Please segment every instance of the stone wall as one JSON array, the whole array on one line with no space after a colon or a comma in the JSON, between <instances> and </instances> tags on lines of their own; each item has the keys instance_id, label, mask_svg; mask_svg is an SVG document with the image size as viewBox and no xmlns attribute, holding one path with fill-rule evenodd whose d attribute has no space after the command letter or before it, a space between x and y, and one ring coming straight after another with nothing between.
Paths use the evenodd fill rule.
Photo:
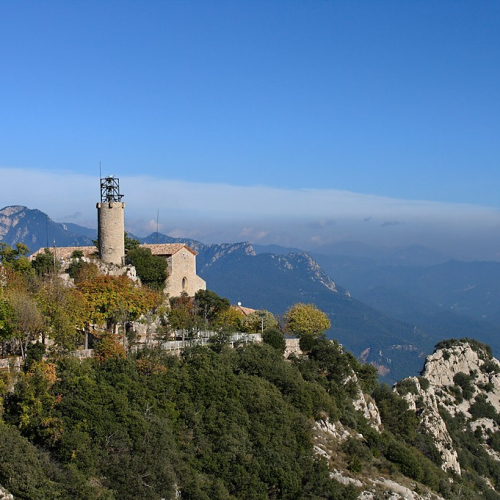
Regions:
<instances>
[{"instance_id":1,"label":"stone wall","mask_svg":"<svg viewBox=\"0 0 500 500\"><path fill-rule=\"evenodd\" d=\"M96 207L98 212L98 230L99 252L99 257L103 262L119 265L124 263L125 250L124 245L124 213L125 203L121 202L105 202L103 203L97 203Z\"/></svg>"},{"instance_id":2,"label":"stone wall","mask_svg":"<svg viewBox=\"0 0 500 500\"><path fill-rule=\"evenodd\" d=\"M302 354L299 343L299 339L285 339L286 346L285 349L284 356L286 360L290 355L291 354L298 356Z\"/></svg>"}]
</instances>

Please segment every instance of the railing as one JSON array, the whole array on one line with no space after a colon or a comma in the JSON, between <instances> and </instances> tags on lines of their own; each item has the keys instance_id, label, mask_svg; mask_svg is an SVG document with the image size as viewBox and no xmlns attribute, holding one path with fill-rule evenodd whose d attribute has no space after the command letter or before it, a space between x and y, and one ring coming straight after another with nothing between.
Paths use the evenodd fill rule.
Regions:
<instances>
[{"instance_id":1,"label":"railing","mask_svg":"<svg viewBox=\"0 0 500 500\"><path fill-rule=\"evenodd\" d=\"M185 340L168 341L159 344L163 350L181 350L186 347L201 346L211 345L213 337L217 336L218 332L199 332L199 336L183 339ZM228 340L229 344L232 348L236 344L247 343L262 342L262 338L260 334L252 334L237 332L232 334Z\"/></svg>"},{"instance_id":2,"label":"railing","mask_svg":"<svg viewBox=\"0 0 500 500\"><path fill-rule=\"evenodd\" d=\"M198 332L195 337L186 338L183 340L179 340L162 342L155 340L148 344L142 343L134 345L130 350L135 352L147 347L159 347L168 351L180 351L186 347L203 346L210 345L213 337L217 336L218 332L205 331L207 332ZM228 340L228 344L232 347L239 344L258 343L262 342L262 338L261 334L252 334L240 332L236 332L231 335ZM20 356L15 358L10 358L0 359L0 370L15 371L19 371L23 362ZM70 353L74 356L80 359L93 357L94 349L83 349ZM182 337L182 332L178 331L176 337Z\"/></svg>"}]
</instances>

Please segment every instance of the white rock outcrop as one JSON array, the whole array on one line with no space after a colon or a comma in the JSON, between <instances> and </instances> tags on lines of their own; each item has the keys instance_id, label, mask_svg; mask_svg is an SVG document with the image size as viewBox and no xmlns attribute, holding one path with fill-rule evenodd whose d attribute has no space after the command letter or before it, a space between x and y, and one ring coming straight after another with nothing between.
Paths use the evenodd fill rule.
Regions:
<instances>
[{"instance_id":1,"label":"white rock outcrop","mask_svg":"<svg viewBox=\"0 0 500 500\"><path fill-rule=\"evenodd\" d=\"M457 474L461 474L461 468L459 462L457 453L453 446L453 441L441 416L438 408L439 400L436 396L435 392L436 386L430 384L428 388L424 390L421 385L418 377L409 377L406 381L413 382L417 393L409 392L402 396L408 403L410 409L419 412L423 429L431 436L440 454L442 461L442 468L446 471L452 471Z\"/></svg>"},{"instance_id":2,"label":"white rock outcrop","mask_svg":"<svg viewBox=\"0 0 500 500\"><path fill-rule=\"evenodd\" d=\"M478 343L463 341L456 341L428 356L421 377L409 377L394 387L408 403L410 408L420 415L422 428L432 437L441 456L443 463L442 468L460 474L461 470L454 444L444 421L439 412L439 407L443 408L454 417L461 412L465 417L465 426L473 432L479 430L486 436L500 430L496 420L484 417L478 418L470 413L471 407L478 397L491 404L497 413L500 411L500 362L494 358ZM496 458L496 453L484 444L489 454ZM462 385L458 385L458 374L461 374ZM468 390L463 390L465 384Z\"/></svg>"}]
</instances>

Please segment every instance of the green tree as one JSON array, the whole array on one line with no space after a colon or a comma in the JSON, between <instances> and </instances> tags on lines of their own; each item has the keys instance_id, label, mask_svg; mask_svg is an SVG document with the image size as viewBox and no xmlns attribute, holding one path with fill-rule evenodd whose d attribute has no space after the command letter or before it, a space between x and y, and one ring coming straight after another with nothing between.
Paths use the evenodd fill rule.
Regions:
<instances>
[{"instance_id":1,"label":"green tree","mask_svg":"<svg viewBox=\"0 0 500 500\"><path fill-rule=\"evenodd\" d=\"M32 261L32 266L38 276L45 276L51 274L55 274L60 268L60 264L58 260L54 258L54 253L47 248L45 248L43 253L39 253Z\"/></svg>"},{"instance_id":2,"label":"green tree","mask_svg":"<svg viewBox=\"0 0 500 500\"><path fill-rule=\"evenodd\" d=\"M150 249L141 247L136 245L131 247L126 254L126 264L133 265L136 269L137 275L140 279L142 283L156 290L160 290L164 288L168 274L167 273L167 260L159 256L153 255Z\"/></svg>"},{"instance_id":3,"label":"green tree","mask_svg":"<svg viewBox=\"0 0 500 500\"><path fill-rule=\"evenodd\" d=\"M312 347L311 341L318 338L323 333L330 328L331 324L327 315L321 311L313 304L296 303L288 309L284 316L285 332L297 336L300 340L301 344L301 348L306 347Z\"/></svg>"},{"instance_id":4,"label":"green tree","mask_svg":"<svg viewBox=\"0 0 500 500\"><path fill-rule=\"evenodd\" d=\"M27 256L29 249L25 244L19 243L13 248L9 245L3 242L0 242L0 263L7 268L13 269L23 274L29 273L32 269L31 264Z\"/></svg>"},{"instance_id":5,"label":"green tree","mask_svg":"<svg viewBox=\"0 0 500 500\"><path fill-rule=\"evenodd\" d=\"M286 342L284 336L282 332L276 328L269 328L264 331L263 336L263 342L270 345L281 353L284 354L286 347Z\"/></svg>"},{"instance_id":6,"label":"green tree","mask_svg":"<svg viewBox=\"0 0 500 500\"><path fill-rule=\"evenodd\" d=\"M197 315L205 320L205 322L211 324L216 321L219 315L230 308L230 303L228 299L220 297L217 293L209 290L200 290L196 292L194 299L194 309Z\"/></svg>"},{"instance_id":7,"label":"green tree","mask_svg":"<svg viewBox=\"0 0 500 500\"><path fill-rule=\"evenodd\" d=\"M139 247L140 245L140 241L134 238L130 237L129 237L127 232L125 232L124 235L124 243L126 255L130 250L132 250Z\"/></svg>"}]
</instances>

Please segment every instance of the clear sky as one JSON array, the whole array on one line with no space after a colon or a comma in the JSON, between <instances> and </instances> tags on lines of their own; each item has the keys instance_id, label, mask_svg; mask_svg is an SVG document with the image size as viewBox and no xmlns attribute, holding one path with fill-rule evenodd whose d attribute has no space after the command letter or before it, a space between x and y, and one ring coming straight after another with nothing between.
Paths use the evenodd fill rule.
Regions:
<instances>
[{"instance_id":1,"label":"clear sky","mask_svg":"<svg viewBox=\"0 0 500 500\"><path fill-rule=\"evenodd\" d=\"M130 229L145 235L160 208L164 230L208 241L249 239L257 242L291 244L307 247L353 237L388 244L433 241L435 234L454 233L470 239L478 231L500 231L500 1L327 1L323 0L103 1L1 0L0 5L0 169L0 205L21 204L47 211L54 219L94 225L100 159L105 173L121 177ZM354 220L360 229L355 231L347 222Z\"/></svg>"}]
</instances>

